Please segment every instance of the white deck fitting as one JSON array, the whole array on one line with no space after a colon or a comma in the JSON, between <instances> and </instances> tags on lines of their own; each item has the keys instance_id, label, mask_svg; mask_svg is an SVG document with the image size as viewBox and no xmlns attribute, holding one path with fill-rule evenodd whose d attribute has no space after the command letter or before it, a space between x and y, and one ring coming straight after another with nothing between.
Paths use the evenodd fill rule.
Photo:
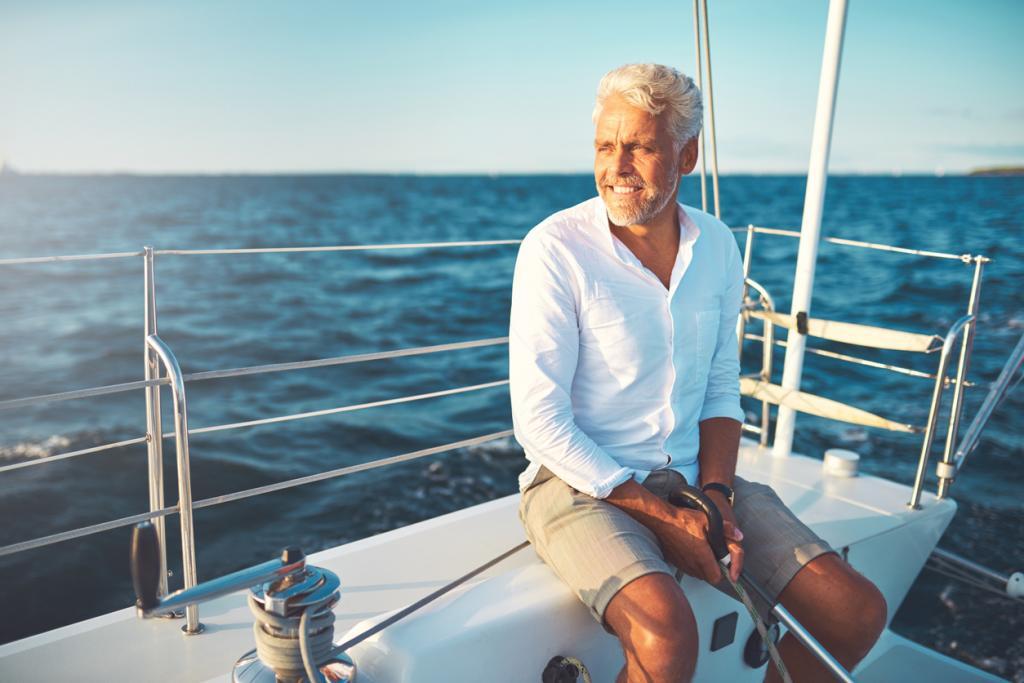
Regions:
<instances>
[{"instance_id":1,"label":"white deck fitting","mask_svg":"<svg viewBox=\"0 0 1024 683\"><path fill-rule=\"evenodd\" d=\"M241 593L200 606L200 618L207 628L204 634L187 637L180 633L181 620L137 620L132 609L122 610L0 647L0 681L53 681L71 676L80 681L225 681L236 658L253 647L252 620ZM772 458L770 452L745 440L741 453L739 475L771 484L796 513L838 549L850 545L850 560L880 585L893 613L955 510L955 503L925 495L919 512L906 508L910 488L865 475L850 479L823 478L820 460L802 457ZM517 494L312 555L309 562L338 572L342 582L342 599L336 608L336 641L356 624L398 609L520 542L524 537L516 511ZM608 652L605 636L529 548L488 571L483 577L504 577L485 584L486 578L445 598L360 646L367 659L389 641L403 638L428 624L442 624L445 605L453 607L448 616L460 615L457 624L443 624L464 635L511 626L519 610L557 609L557 618L584 636L594 633L601 651ZM520 671L503 669L499 657L484 659L488 680L539 681L540 668L532 660L547 654L520 650L512 654L524 665ZM684 580L697 608L706 604L719 611L725 597L691 579ZM729 653L731 662L747 635L745 616L737 606L741 619L736 644L705 657L709 666ZM491 593L510 601L504 606L473 603L470 595ZM534 596L547 591L549 605L536 605L515 591L529 589ZM611 680L615 672L592 671L596 681ZM422 642L416 647L441 654L446 648ZM697 676L713 679L702 663ZM383 670L378 662L364 671Z\"/></svg>"}]
</instances>

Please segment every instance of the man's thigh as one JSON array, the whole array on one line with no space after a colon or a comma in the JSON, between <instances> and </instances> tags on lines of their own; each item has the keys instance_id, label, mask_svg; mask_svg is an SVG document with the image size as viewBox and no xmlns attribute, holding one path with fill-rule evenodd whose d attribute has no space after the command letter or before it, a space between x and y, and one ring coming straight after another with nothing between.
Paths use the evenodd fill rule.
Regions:
<instances>
[{"instance_id":1,"label":"man's thigh","mask_svg":"<svg viewBox=\"0 0 1024 683\"><path fill-rule=\"evenodd\" d=\"M735 502L734 510L738 526L743 533L744 573L761 587L774 603L801 569L816 558L834 551L831 546L796 517L769 486L736 477L734 482ZM751 595L762 614L767 614L771 607L755 595Z\"/></svg>"},{"instance_id":2,"label":"man's thigh","mask_svg":"<svg viewBox=\"0 0 1024 683\"><path fill-rule=\"evenodd\" d=\"M625 586L641 576L658 572L674 577L677 571L664 558L657 540L651 531L614 505L579 492L557 478L551 478L523 493L520 514L529 540L540 557L580 599L603 627L605 611L612 598Z\"/></svg>"}]
</instances>

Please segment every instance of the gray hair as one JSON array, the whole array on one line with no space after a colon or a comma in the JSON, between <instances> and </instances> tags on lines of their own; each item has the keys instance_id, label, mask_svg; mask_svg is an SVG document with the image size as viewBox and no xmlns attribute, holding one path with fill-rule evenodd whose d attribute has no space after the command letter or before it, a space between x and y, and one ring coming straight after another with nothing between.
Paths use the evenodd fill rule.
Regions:
<instances>
[{"instance_id":1,"label":"gray hair","mask_svg":"<svg viewBox=\"0 0 1024 683\"><path fill-rule=\"evenodd\" d=\"M700 133L703 120L702 95L692 79L674 68L657 64L627 64L608 72L600 81L592 117L595 124L600 115L605 101L611 96L619 95L631 104L655 116L666 113L669 130L679 148Z\"/></svg>"}]
</instances>

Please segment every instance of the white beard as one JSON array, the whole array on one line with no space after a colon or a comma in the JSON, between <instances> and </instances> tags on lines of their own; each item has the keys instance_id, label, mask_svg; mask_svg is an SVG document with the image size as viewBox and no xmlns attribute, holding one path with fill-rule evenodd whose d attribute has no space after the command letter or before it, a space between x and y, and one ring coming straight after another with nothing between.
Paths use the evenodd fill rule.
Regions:
<instances>
[{"instance_id":1,"label":"white beard","mask_svg":"<svg viewBox=\"0 0 1024 683\"><path fill-rule=\"evenodd\" d=\"M678 187L674 181L678 173L678 169L670 169L660 186L668 188L663 192L657 193L649 197L643 197L635 204L631 206L613 206L605 201L608 217L611 223L618 227L623 227L646 224L661 212L677 195ZM602 181L598 186L599 192L606 182Z\"/></svg>"}]
</instances>

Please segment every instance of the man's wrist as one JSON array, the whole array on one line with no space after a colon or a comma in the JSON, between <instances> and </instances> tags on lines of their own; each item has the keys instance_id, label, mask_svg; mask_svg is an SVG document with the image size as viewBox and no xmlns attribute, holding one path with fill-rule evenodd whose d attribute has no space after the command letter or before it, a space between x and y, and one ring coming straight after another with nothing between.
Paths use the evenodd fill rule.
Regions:
<instances>
[{"instance_id":1,"label":"man's wrist","mask_svg":"<svg viewBox=\"0 0 1024 683\"><path fill-rule=\"evenodd\" d=\"M715 500L725 500L732 507L735 501L735 495L732 487L721 482L709 482L704 484L701 489L703 493L710 496Z\"/></svg>"}]
</instances>

